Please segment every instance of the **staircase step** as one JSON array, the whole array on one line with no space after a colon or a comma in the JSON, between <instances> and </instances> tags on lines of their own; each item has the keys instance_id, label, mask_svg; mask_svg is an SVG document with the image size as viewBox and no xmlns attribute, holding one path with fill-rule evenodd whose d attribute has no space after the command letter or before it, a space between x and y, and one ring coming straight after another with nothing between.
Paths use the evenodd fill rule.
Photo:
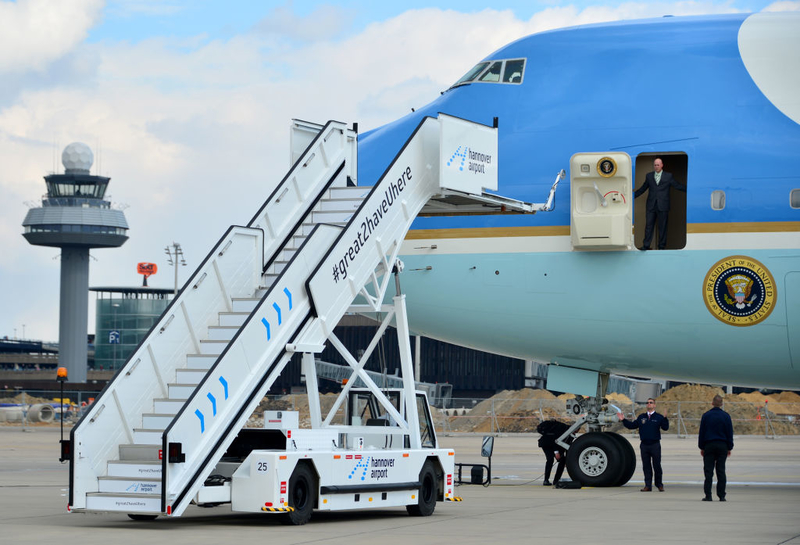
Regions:
<instances>
[{"instance_id":1,"label":"staircase step","mask_svg":"<svg viewBox=\"0 0 800 545\"><path fill-rule=\"evenodd\" d=\"M155 430L164 430L171 422L176 414L162 413L144 413L142 416L142 429Z\"/></svg>"},{"instance_id":2,"label":"staircase step","mask_svg":"<svg viewBox=\"0 0 800 545\"><path fill-rule=\"evenodd\" d=\"M125 444L119 446L120 460L125 461L148 461L152 462L160 460L161 446L160 444Z\"/></svg>"},{"instance_id":3,"label":"staircase step","mask_svg":"<svg viewBox=\"0 0 800 545\"><path fill-rule=\"evenodd\" d=\"M207 354L187 354L187 365L186 369L207 371L211 368L217 359L219 355Z\"/></svg>"},{"instance_id":4,"label":"staircase step","mask_svg":"<svg viewBox=\"0 0 800 545\"><path fill-rule=\"evenodd\" d=\"M98 491L102 493L123 493L146 494L161 494L162 486L162 482L160 478L138 478L111 476L102 476L98 478Z\"/></svg>"},{"instance_id":5,"label":"staircase step","mask_svg":"<svg viewBox=\"0 0 800 545\"><path fill-rule=\"evenodd\" d=\"M200 348L200 353L210 355L218 355L222 353L227 345L229 341L219 340L199 340Z\"/></svg>"},{"instance_id":6,"label":"staircase step","mask_svg":"<svg viewBox=\"0 0 800 545\"><path fill-rule=\"evenodd\" d=\"M358 209L358 208L364 200L360 198L335 198L331 199L324 199L320 201L319 206L320 211L335 211L333 210L345 211L349 210L351 213Z\"/></svg>"},{"instance_id":7,"label":"staircase step","mask_svg":"<svg viewBox=\"0 0 800 545\"><path fill-rule=\"evenodd\" d=\"M208 371L203 369L176 369L176 383L185 384L199 384L206 375Z\"/></svg>"},{"instance_id":8,"label":"staircase step","mask_svg":"<svg viewBox=\"0 0 800 545\"><path fill-rule=\"evenodd\" d=\"M271 264L267 270L268 273L278 275L287 267L288 261L276 260Z\"/></svg>"},{"instance_id":9,"label":"staircase step","mask_svg":"<svg viewBox=\"0 0 800 545\"><path fill-rule=\"evenodd\" d=\"M328 191L327 199L358 199L363 200L373 188L370 186L348 186L346 187L331 187Z\"/></svg>"},{"instance_id":10,"label":"staircase step","mask_svg":"<svg viewBox=\"0 0 800 545\"><path fill-rule=\"evenodd\" d=\"M349 222L356 210L333 210L331 211L315 211L311 213L311 220L315 223L341 223L343 224Z\"/></svg>"},{"instance_id":11,"label":"staircase step","mask_svg":"<svg viewBox=\"0 0 800 545\"><path fill-rule=\"evenodd\" d=\"M127 513L161 513L161 494L108 493L96 492L98 493L88 493L86 499L86 510L109 511Z\"/></svg>"},{"instance_id":12,"label":"staircase step","mask_svg":"<svg viewBox=\"0 0 800 545\"><path fill-rule=\"evenodd\" d=\"M232 298L232 308L234 312L245 312L249 315L256 307L260 300L255 298Z\"/></svg>"},{"instance_id":13,"label":"staircase step","mask_svg":"<svg viewBox=\"0 0 800 545\"><path fill-rule=\"evenodd\" d=\"M222 312L218 314L219 318L219 326L236 326L240 327L245 321L250 314L250 312Z\"/></svg>"},{"instance_id":14,"label":"staircase step","mask_svg":"<svg viewBox=\"0 0 800 545\"><path fill-rule=\"evenodd\" d=\"M107 467L107 473L109 477L147 478L156 479L161 479L162 471L162 465L160 461L156 462L140 461L109 461Z\"/></svg>"},{"instance_id":15,"label":"staircase step","mask_svg":"<svg viewBox=\"0 0 800 545\"><path fill-rule=\"evenodd\" d=\"M167 385L168 389L168 394L169 398L174 399L188 399L192 394L197 387L197 384L187 384L173 383Z\"/></svg>"},{"instance_id":16,"label":"staircase step","mask_svg":"<svg viewBox=\"0 0 800 545\"><path fill-rule=\"evenodd\" d=\"M231 326L209 326L208 331L208 336L209 340L223 341L230 342L239 330L240 326L229 325Z\"/></svg>"},{"instance_id":17,"label":"staircase step","mask_svg":"<svg viewBox=\"0 0 800 545\"><path fill-rule=\"evenodd\" d=\"M134 444L141 445L149 445L161 443L163 432L165 428L158 429L150 428L134 428L133 433Z\"/></svg>"},{"instance_id":18,"label":"staircase step","mask_svg":"<svg viewBox=\"0 0 800 545\"><path fill-rule=\"evenodd\" d=\"M154 411L163 414L177 414L186 402L186 399L182 398L178 399L160 398L154 400Z\"/></svg>"}]
</instances>

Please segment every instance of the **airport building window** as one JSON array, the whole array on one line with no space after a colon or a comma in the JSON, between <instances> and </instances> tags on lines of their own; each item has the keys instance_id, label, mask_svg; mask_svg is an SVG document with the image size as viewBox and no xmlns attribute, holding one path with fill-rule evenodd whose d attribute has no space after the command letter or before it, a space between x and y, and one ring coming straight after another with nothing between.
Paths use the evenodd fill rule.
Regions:
<instances>
[{"instance_id":1,"label":"airport building window","mask_svg":"<svg viewBox=\"0 0 800 545\"><path fill-rule=\"evenodd\" d=\"M454 87L472 82L491 83L521 84L523 79L525 63L525 59L511 59L507 60L484 61L476 65L452 86Z\"/></svg>"},{"instance_id":2,"label":"airport building window","mask_svg":"<svg viewBox=\"0 0 800 545\"><path fill-rule=\"evenodd\" d=\"M790 193L790 206L795 209L800 209L800 189L793 189Z\"/></svg>"},{"instance_id":3,"label":"airport building window","mask_svg":"<svg viewBox=\"0 0 800 545\"><path fill-rule=\"evenodd\" d=\"M726 200L726 196L724 191L720 190L716 190L711 192L711 206L713 210L722 210L725 208Z\"/></svg>"}]
</instances>

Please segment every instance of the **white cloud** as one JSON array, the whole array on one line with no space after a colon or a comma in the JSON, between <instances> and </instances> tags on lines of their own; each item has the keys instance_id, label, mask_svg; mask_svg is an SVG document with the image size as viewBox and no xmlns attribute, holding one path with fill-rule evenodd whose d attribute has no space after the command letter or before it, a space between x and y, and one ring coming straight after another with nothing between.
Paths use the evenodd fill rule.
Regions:
<instances>
[{"instance_id":1,"label":"white cloud","mask_svg":"<svg viewBox=\"0 0 800 545\"><path fill-rule=\"evenodd\" d=\"M0 49L3 53L0 57L0 74L22 73L30 70L42 71L51 63L61 58L85 39L88 31L99 19L104 0L60 0L56 2L48 0L20 0L16 2L0 2Z\"/></svg>"},{"instance_id":2,"label":"white cloud","mask_svg":"<svg viewBox=\"0 0 800 545\"><path fill-rule=\"evenodd\" d=\"M800 1L792 1L785 0L781 1L778 1L771 4L764 8L762 11L774 12L795 11L800 11Z\"/></svg>"},{"instance_id":3,"label":"white cloud","mask_svg":"<svg viewBox=\"0 0 800 545\"><path fill-rule=\"evenodd\" d=\"M41 177L53 168L53 141L58 142L57 156L68 142L83 141L92 147L105 175L110 175L112 200L130 205L125 212L131 228L129 241L120 249L92 251L90 285L138 285L141 281L134 268L138 261L152 261L160 268L149 284L170 288L173 280L162 249L173 240L182 243L189 266L179 272L183 282L229 224L245 224L288 168L288 121L293 117L322 122L328 119L359 123L362 131L385 123L429 102L478 61L506 43L533 32L563 26L628 18L733 11L730 5L705 2L656 3L632 2L609 8L553 7L522 22L509 11L486 10L468 14L437 9L412 10L385 21L371 24L360 33L343 39L319 41L296 44L306 30L290 37L258 30L223 41L201 36L188 39L151 38L132 44L123 42L88 45L79 43L98 14L98 4L86 1L80 16L58 18L61 26L76 31L69 39L53 37L50 47L25 53L27 61L0 59L0 71L47 64L66 54L90 60L92 66L80 68L93 77L62 84L23 86L9 105L0 104L0 238L3 242L3 259L0 263L4 315L0 319L0 336L27 322L29 334L52 340L57 338L58 304L53 292L58 283L57 249L31 247L21 235L26 201L38 201L46 188ZM61 10L67 2L39 4L38 0L26 0L17 5L0 4L0 27L7 26L3 14L12 12L19 22L25 9ZM0 44L8 51L8 35L0 30ZM307 21L309 30L319 25L315 15ZM149 3L128 5L141 11Z\"/></svg>"},{"instance_id":4,"label":"white cloud","mask_svg":"<svg viewBox=\"0 0 800 545\"><path fill-rule=\"evenodd\" d=\"M305 17L300 17L295 14L293 8L293 1L278 7L256 24L254 28L258 32L280 36L304 42L320 41L336 37L348 27L354 18L354 13L350 10L332 5L322 5L318 7Z\"/></svg>"}]
</instances>

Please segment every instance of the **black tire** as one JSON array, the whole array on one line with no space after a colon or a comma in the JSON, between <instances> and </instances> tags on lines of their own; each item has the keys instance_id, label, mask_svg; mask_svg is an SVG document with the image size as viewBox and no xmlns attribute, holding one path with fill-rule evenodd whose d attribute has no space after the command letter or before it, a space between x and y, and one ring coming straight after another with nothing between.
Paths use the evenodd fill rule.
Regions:
<instances>
[{"instance_id":1,"label":"black tire","mask_svg":"<svg viewBox=\"0 0 800 545\"><path fill-rule=\"evenodd\" d=\"M127 516L131 519L135 521L151 521L155 520L158 516L158 515L133 514L132 514L128 514Z\"/></svg>"},{"instance_id":2,"label":"black tire","mask_svg":"<svg viewBox=\"0 0 800 545\"><path fill-rule=\"evenodd\" d=\"M313 471L308 464L303 463L299 463L293 472L289 481L288 492L288 505L295 509L281 517L281 522L287 525L304 525L310 520L317 498L317 492L316 477Z\"/></svg>"},{"instance_id":3,"label":"black tire","mask_svg":"<svg viewBox=\"0 0 800 545\"><path fill-rule=\"evenodd\" d=\"M621 449L623 457L623 469L620 477L617 483L612 486L623 486L629 482L635 471L637 462L636 457L636 453L633 447L627 439L621 435L614 432L606 432L607 435L617 441Z\"/></svg>"},{"instance_id":4,"label":"black tire","mask_svg":"<svg viewBox=\"0 0 800 545\"><path fill-rule=\"evenodd\" d=\"M424 464L419 475L420 488L417 495L417 505L407 505L407 511L409 515L416 516L430 516L434 512L438 495L438 481L436 467L433 461L427 460Z\"/></svg>"},{"instance_id":5,"label":"black tire","mask_svg":"<svg viewBox=\"0 0 800 545\"><path fill-rule=\"evenodd\" d=\"M614 486L620 480L624 467L622 447L616 440L601 432L590 432L577 438L570 448L567 455L567 469L571 478L585 486L606 487Z\"/></svg>"}]
</instances>

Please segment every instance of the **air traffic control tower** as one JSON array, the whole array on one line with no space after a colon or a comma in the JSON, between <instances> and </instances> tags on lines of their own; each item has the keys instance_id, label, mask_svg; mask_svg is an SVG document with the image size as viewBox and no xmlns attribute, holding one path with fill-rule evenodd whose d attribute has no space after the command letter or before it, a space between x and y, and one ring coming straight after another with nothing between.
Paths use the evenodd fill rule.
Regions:
<instances>
[{"instance_id":1,"label":"air traffic control tower","mask_svg":"<svg viewBox=\"0 0 800 545\"><path fill-rule=\"evenodd\" d=\"M73 382L87 382L87 340L88 318L89 250L93 248L113 248L121 246L127 239L128 224L122 211L111 209L111 202L104 199L110 178L89 174L94 158L91 149L83 143L76 142L68 145L61 154L65 173L46 176L47 194L42 200L42 207L30 209L23 223L25 239L31 244L61 248L61 269L59 335L59 364L68 369L68 381Z\"/></svg>"}]
</instances>

